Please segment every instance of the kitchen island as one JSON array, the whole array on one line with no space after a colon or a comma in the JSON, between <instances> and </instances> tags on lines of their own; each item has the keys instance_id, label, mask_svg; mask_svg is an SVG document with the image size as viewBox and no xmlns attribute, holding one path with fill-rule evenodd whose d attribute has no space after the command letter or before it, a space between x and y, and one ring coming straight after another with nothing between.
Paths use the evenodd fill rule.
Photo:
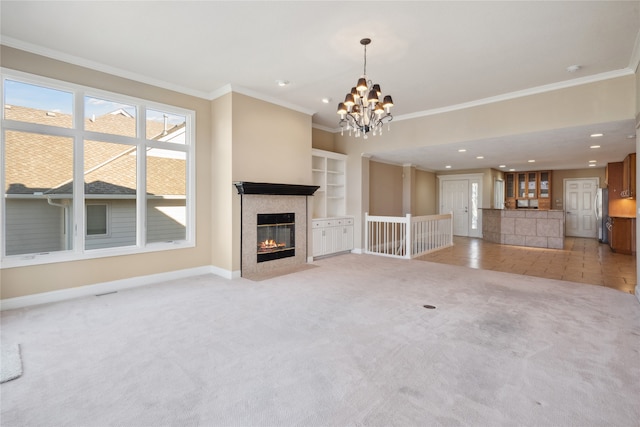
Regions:
<instances>
[{"instance_id":1,"label":"kitchen island","mask_svg":"<svg viewBox=\"0 0 640 427\"><path fill-rule=\"evenodd\" d=\"M564 211L558 210L514 209L483 209L482 231L484 240L495 243L531 247L563 249L564 245Z\"/></svg>"}]
</instances>

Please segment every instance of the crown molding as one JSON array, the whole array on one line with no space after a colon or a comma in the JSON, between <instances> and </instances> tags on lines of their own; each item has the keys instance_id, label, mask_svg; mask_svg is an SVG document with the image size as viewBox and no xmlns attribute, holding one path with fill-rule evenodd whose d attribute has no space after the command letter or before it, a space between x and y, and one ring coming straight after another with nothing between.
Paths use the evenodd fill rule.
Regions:
<instances>
[{"instance_id":1,"label":"crown molding","mask_svg":"<svg viewBox=\"0 0 640 427\"><path fill-rule=\"evenodd\" d=\"M107 65L102 63L71 55L55 50L35 45L9 37L3 36L0 42L3 45L38 55L94 70L150 85L192 96L206 99L207 95L206 93L188 88L161 80L148 77L143 75Z\"/></svg>"},{"instance_id":2,"label":"crown molding","mask_svg":"<svg viewBox=\"0 0 640 427\"><path fill-rule=\"evenodd\" d=\"M312 128L313 128L331 133L335 133L335 129L333 128L329 128L329 127L317 124L312 124ZM339 132L339 129L338 130Z\"/></svg>"},{"instance_id":3,"label":"crown molding","mask_svg":"<svg viewBox=\"0 0 640 427\"><path fill-rule=\"evenodd\" d=\"M252 90L228 84L220 88L209 93L192 89L143 75L107 65L102 63L63 53L57 50L51 49L25 42L9 37L2 37L1 44L6 46L67 63L98 71L135 81L211 101L231 92L239 93L296 111L309 115L313 115L315 111L309 110L294 104L285 102L262 94Z\"/></svg>"},{"instance_id":4,"label":"crown molding","mask_svg":"<svg viewBox=\"0 0 640 427\"><path fill-rule=\"evenodd\" d=\"M227 84L209 93L206 97L207 100L212 101L217 99L227 94L232 92L231 84Z\"/></svg>"},{"instance_id":5,"label":"crown molding","mask_svg":"<svg viewBox=\"0 0 640 427\"><path fill-rule=\"evenodd\" d=\"M227 85L222 88L227 88L228 86L230 92L238 93L260 100L276 105L308 115L312 115L316 113L316 111L302 107L298 105L281 100L241 86L233 85ZM221 89L213 91L208 98L210 100L216 99L211 97L217 93Z\"/></svg>"},{"instance_id":6,"label":"crown molding","mask_svg":"<svg viewBox=\"0 0 640 427\"><path fill-rule=\"evenodd\" d=\"M635 73L629 68L617 70L579 78L561 82L540 86L496 96L434 109L417 112L394 117L394 121L400 121L465 109L528 96L540 94L553 91L592 83L631 75Z\"/></svg>"}]
</instances>

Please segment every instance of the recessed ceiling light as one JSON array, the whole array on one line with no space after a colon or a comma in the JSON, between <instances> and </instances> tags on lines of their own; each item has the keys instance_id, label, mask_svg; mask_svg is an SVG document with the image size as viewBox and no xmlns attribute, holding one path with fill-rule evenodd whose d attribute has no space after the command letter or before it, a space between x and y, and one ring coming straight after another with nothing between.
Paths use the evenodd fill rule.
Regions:
<instances>
[{"instance_id":1,"label":"recessed ceiling light","mask_svg":"<svg viewBox=\"0 0 640 427\"><path fill-rule=\"evenodd\" d=\"M532 159L527 161L530 163L534 163L536 161Z\"/></svg>"},{"instance_id":2,"label":"recessed ceiling light","mask_svg":"<svg viewBox=\"0 0 640 427\"><path fill-rule=\"evenodd\" d=\"M326 97L322 99L322 102L326 104L330 103L331 102L331 98L326 98Z\"/></svg>"},{"instance_id":3,"label":"recessed ceiling light","mask_svg":"<svg viewBox=\"0 0 640 427\"><path fill-rule=\"evenodd\" d=\"M605 134L602 133L594 133L589 136L593 138L601 137Z\"/></svg>"},{"instance_id":4,"label":"recessed ceiling light","mask_svg":"<svg viewBox=\"0 0 640 427\"><path fill-rule=\"evenodd\" d=\"M505 165L499 165L500 168L504 168L507 166Z\"/></svg>"},{"instance_id":5,"label":"recessed ceiling light","mask_svg":"<svg viewBox=\"0 0 640 427\"><path fill-rule=\"evenodd\" d=\"M514 172L515 170L516 169L512 168L508 170L511 172Z\"/></svg>"},{"instance_id":6,"label":"recessed ceiling light","mask_svg":"<svg viewBox=\"0 0 640 427\"><path fill-rule=\"evenodd\" d=\"M631 134L627 135L628 140L629 139L632 139L636 137L636 135L634 134Z\"/></svg>"},{"instance_id":7,"label":"recessed ceiling light","mask_svg":"<svg viewBox=\"0 0 640 427\"><path fill-rule=\"evenodd\" d=\"M589 147L592 149L600 148L600 145L593 145Z\"/></svg>"},{"instance_id":8,"label":"recessed ceiling light","mask_svg":"<svg viewBox=\"0 0 640 427\"><path fill-rule=\"evenodd\" d=\"M458 152L465 152L468 150L464 149L458 149Z\"/></svg>"},{"instance_id":9,"label":"recessed ceiling light","mask_svg":"<svg viewBox=\"0 0 640 427\"><path fill-rule=\"evenodd\" d=\"M595 160L589 160L589 163L597 163L597 161Z\"/></svg>"},{"instance_id":10,"label":"recessed ceiling light","mask_svg":"<svg viewBox=\"0 0 640 427\"><path fill-rule=\"evenodd\" d=\"M476 159L484 159L484 156L477 156Z\"/></svg>"},{"instance_id":11,"label":"recessed ceiling light","mask_svg":"<svg viewBox=\"0 0 640 427\"><path fill-rule=\"evenodd\" d=\"M577 65L572 65L566 68L567 72L573 73L581 69L582 68L581 66L576 64Z\"/></svg>"},{"instance_id":12,"label":"recessed ceiling light","mask_svg":"<svg viewBox=\"0 0 640 427\"><path fill-rule=\"evenodd\" d=\"M592 163L592 164L587 165L590 167L594 167L598 165Z\"/></svg>"},{"instance_id":13,"label":"recessed ceiling light","mask_svg":"<svg viewBox=\"0 0 640 427\"><path fill-rule=\"evenodd\" d=\"M283 87L288 85L291 83L287 80L276 80L276 84L277 82L278 86Z\"/></svg>"},{"instance_id":14,"label":"recessed ceiling light","mask_svg":"<svg viewBox=\"0 0 640 427\"><path fill-rule=\"evenodd\" d=\"M445 168L449 169L453 166L450 165L446 165Z\"/></svg>"}]
</instances>

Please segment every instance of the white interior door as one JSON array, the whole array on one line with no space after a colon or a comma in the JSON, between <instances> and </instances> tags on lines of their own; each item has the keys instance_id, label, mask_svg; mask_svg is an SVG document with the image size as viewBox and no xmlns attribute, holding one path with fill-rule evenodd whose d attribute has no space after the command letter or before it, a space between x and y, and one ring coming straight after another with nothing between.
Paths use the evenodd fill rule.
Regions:
<instances>
[{"instance_id":1,"label":"white interior door","mask_svg":"<svg viewBox=\"0 0 640 427\"><path fill-rule=\"evenodd\" d=\"M583 179L566 179L564 192L565 220L565 235L574 237L597 238L597 226L595 212L595 199L599 182L598 178L587 178Z\"/></svg>"},{"instance_id":2,"label":"white interior door","mask_svg":"<svg viewBox=\"0 0 640 427\"><path fill-rule=\"evenodd\" d=\"M442 182L442 193L440 196L442 201L441 206L441 213L453 212L453 234L459 236L469 236L469 180L464 179L462 180L447 180Z\"/></svg>"}]
</instances>

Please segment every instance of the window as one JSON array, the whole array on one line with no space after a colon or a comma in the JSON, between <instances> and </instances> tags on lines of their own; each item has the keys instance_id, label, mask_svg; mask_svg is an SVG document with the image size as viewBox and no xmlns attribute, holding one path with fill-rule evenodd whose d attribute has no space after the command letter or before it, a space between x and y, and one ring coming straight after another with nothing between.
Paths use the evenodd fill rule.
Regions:
<instances>
[{"instance_id":1,"label":"window","mask_svg":"<svg viewBox=\"0 0 640 427\"><path fill-rule=\"evenodd\" d=\"M87 204L86 209L86 236L103 236L108 234L107 231L107 204L97 205L93 205Z\"/></svg>"},{"instance_id":2,"label":"window","mask_svg":"<svg viewBox=\"0 0 640 427\"><path fill-rule=\"evenodd\" d=\"M194 112L178 108L17 72L3 73L2 158L0 173L2 179L0 216L4 233L0 233L3 267L28 265L170 249L194 245L195 236L194 181Z\"/></svg>"},{"instance_id":3,"label":"window","mask_svg":"<svg viewBox=\"0 0 640 427\"><path fill-rule=\"evenodd\" d=\"M102 99L85 95L84 100L84 113L85 119L84 126L85 130L96 132L134 137L136 136L136 109L134 106L111 100Z\"/></svg>"},{"instance_id":4,"label":"window","mask_svg":"<svg viewBox=\"0 0 640 427\"><path fill-rule=\"evenodd\" d=\"M480 196L479 193L479 182L471 182L471 215L470 222L471 220L471 229L476 231L479 227L478 208L478 201Z\"/></svg>"},{"instance_id":5,"label":"window","mask_svg":"<svg viewBox=\"0 0 640 427\"><path fill-rule=\"evenodd\" d=\"M494 209L504 209L505 202L504 181L500 179L496 179L494 182ZM513 185L513 183L510 184Z\"/></svg>"}]
</instances>

